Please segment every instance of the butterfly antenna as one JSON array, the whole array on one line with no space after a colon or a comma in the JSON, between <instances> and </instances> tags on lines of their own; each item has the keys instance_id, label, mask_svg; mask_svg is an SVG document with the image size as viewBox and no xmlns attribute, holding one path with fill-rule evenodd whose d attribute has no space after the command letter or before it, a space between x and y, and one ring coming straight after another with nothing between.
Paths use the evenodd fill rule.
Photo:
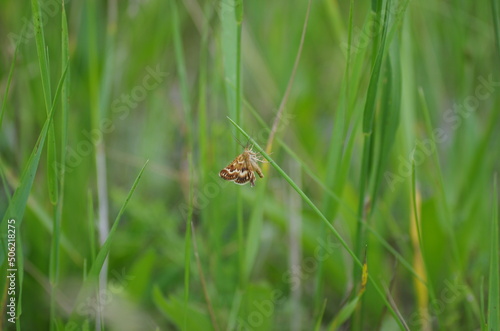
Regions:
<instances>
[{"instance_id":1,"label":"butterfly antenna","mask_svg":"<svg viewBox=\"0 0 500 331\"><path fill-rule=\"evenodd\" d=\"M245 148L245 147L237 137L231 132L231 133L236 141L238 142L241 147Z\"/></svg>"},{"instance_id":2,"label":"butterfly antenna","mask_svg":"<svg viewBox=\"0 0 500 331\"><path fill-rule=\"evenodd\" d=\"M250 143L250 136L247 140L247 142L246 146L249 147L250 151L253 147L253 143L251 146ZM253 133L252 131L252 135L253 137Z\"/></svg>"}]
</instances>

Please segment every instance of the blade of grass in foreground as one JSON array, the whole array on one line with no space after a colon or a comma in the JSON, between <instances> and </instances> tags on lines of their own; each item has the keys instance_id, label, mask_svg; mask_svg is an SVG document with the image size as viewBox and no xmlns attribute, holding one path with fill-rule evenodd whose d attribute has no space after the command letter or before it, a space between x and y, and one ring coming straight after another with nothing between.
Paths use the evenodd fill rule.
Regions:
<instances>
[{"instance_id":1,"label":"blade of grass in foreground","mask_svg":"<svg viewBox=\"0 0 500 331\"><path fill-rule=\"evenodd\" d=\"M120 209L110 230L107 238L98 253L82 286L77 297L74 307L78 307L82 303L86 296L92 294L92 287L97 284L102 267L108 254L123 213L136 188L149 161L147 160L135 180L121 208ZM72 316L70 319L70 323L76 319L76 312L74 308Z\"/></svg>"},{"instance_id":2,"label":"blade of grass in foreground","mask_svg":"<svg viewBox=\"0 0 500 331\"><path fill-rule=\"evenodd\" d=\"M312 169L280 138L276 138L278 142L285 152L293 159L300 164L303 171L333 199L332 201L337 202L344 211L356 218L356 212L352 209L335 193L316 175L317 172ZM367 224L364 225L370 233L404 266L414 277L425 285L426 282L419 276L408 261L384 239L382 235L377 232L374 228ZM264 120L260 117L256 111L248 102L244 100L245 105L259 123L268 133L270 130ZM353 146L353 139L349 139L347 143L347 149L346 147L345 157L350 160L350 155L352 154ZM346 170L343 170L339 172L344 175L347 179ZM356 123L354 127L358 126L359 119L355 119ZM261 194L259 190L256 195ZM254 208L259 208L259 204ZM344 169L349 167L343 166ZM260 184L259 188L263 186ZM320 265L318 261L318 266Z\"/></svg>"},{"instance_id":3,"label":"blade of grass in foreground","mask_svg":"<svg viewBox=\"0 0 500 331\"><path fill-rule=\"evenodd\" d=\"M232 120L228 118L229 120L257 150L275 169L292 187L320 218L341 244L359 267L362 271L363 264L349 247L347 243L329 221L303 191L298 186L260 146L239 126ZM368 275L371 284L380 296L386 306L391 313L401 329L404 329L403 323L399 319L397 315L390 304L386 299L385 295L372 277Z\"/></svg>"},{"instance_id":4,"label":"blade of grass in foreground","mask_svg":"<svg viewBox=\"0 0 500 331\"><path fill-rule=\"evenodd\" d=\"M55 212L53 216L53 235L51 243L49 273L51 287L50 308L50 331L57 329L56 308L56 290L59 279L60 234L63 209L64 187L65 169L66 155L68 115L69 103L68 99L69 89L69 39L67 21L65 9L63 0L62 5L61 32L61 42L62 70L67 69L66 78L61 89L61 136L60 173L58 193L59 191L59 197L56 202Z\"/></svg>"},{"instance_id":5,"label":"blade of grass in foreground","mask_svg":"<svg viewBox=\"0 0 500 331\"><path fill-rule=\"evenodd\" d=\"M52 106L49 65L47 55L47 50L45 42L43 26L39 0L32 0L31 3L32 6L33 22L37 52L38 57L43 91L47 116L49 113ZM53 166L57 162L56 155L56 146L54 125L51 122L49 129L47 147L47 171L48 185L50 201L55 205L58 199L57 167Z\"/></svg>"},{"instance_id":6,"label":"blade of grass in foreground","mask_svg":"<svg viewBox=\"0 0 500 331\"><path fill-rule=\"evenodd\" d=\"M497 177L496 174L494 180L493 205L491 227L490 262L489 287L488 312L488 321L487 319L488 330L500 330L500 286L499 263L499 237L498 232L499 228L498 213L498 192Z\"/></svg>"},{"instance_id":7,"label":"blade of grass in foreground","mask_svg":"<svg viewBox=\"0 0 500 331\"><path fill-rule=\"evenodd\" d=\"M17 318L16 329L20 331L20 323L19 318L22 312L22 289L24 274L24 266L20 228L26 207L28 199L34 180L35 175L37 170L45 141L54 116L54 107L66 75L67 66L60 79L51 109L40 134L36 144L31 154L26 167L23 172L19 185L12 198L0 225L6 223L8 219L15 219L15 229L17 245L16 264L18 279L17 285L18 293L18 299L16 309ZM0 265L2 265L7 254L3 250L8 246L4 243L7 237L7 227L3 225L0 231L0 241L2 241L2 246L0 249Z\"/></svg>"},{"instance_id":8,"label":"blade of grass in foreground","mask_svg":"<svg viewBox=\"0 0 500 331\"><path fill-rule=\"evenodd\" d=\"M42 129L36 144L28 160L27 165L23 172L19 185L14 194L5 214L4 215L1 224L2 224L8 219L12 218L16 220L16 229L20 226L22 221L27 202L38 166L45 141L47 137L49 128L52 122L54 114L54 107L52 107ZM54 100L57 100L63 81L64 82L67 70L67 68L63 73L58 85ZM0 264L3 263L4 254L0 254ZM2 240L5 238L2 234ZM3 250L3 245L0 250Z\"/></svg>"},{"instance_id":9,"label":"blade of grass in foreground","mask_svg":"<svg viewBox=\"0 0 500 331\"><path fill-rule=\"evenodd\" d=\"M360 257L362 249L366 242L366 231L363 225L367 221L365 218L365 195L368 193L366 189L369 182L371 169L371 159L373 152L372 133L373 133L377 94L379 87L379 79L381 74L381 70L386 47L386 40L388 28L389 14L389 8L391 8L391 0L387 0L384 12L380 11L378 14L380 15L379 20L383 22L382 35L380 42L380 46L377 51L375 60L372 69L365 105L363 117L363 131L364 139L363 146L362 165L361 167L359 197L357 218L363 221L357 223L355 239L355 250L356 256ZM359 271L356 267L353 271L354 278L359 277Z\"/></svg>"}]
</instances>

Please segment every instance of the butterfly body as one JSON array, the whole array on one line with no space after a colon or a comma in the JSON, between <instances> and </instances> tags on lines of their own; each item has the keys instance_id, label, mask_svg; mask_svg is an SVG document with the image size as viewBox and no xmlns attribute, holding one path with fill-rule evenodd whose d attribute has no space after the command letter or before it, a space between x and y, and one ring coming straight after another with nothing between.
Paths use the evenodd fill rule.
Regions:
<instances>
[{"instance_id":1,"label":"butterfly body","mask_svg":"<svg viewBox=\"0 0 500 331\"><path fill-rule=\"evenodd\" d=\"M229 165L220 171L219 176L225 180L234 181L236 184L243 185L249 182L252 187L255 186L255 182L256 178L254 172L255 170L260 178L264 177L262 171L258 165L258 162L264 162L257 153L253 152L252 149L247 147L242 154L238 155Z\"/></svg>"}]
</instances>

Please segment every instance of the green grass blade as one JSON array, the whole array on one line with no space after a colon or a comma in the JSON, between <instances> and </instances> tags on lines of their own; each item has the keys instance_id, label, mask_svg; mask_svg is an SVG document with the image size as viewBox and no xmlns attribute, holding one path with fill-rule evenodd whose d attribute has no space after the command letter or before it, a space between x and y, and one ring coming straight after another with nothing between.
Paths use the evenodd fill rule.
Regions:
<instances>
[{"instance_id":1,"label":"green grass blade","mask_svg":"<svg viewBox=\"0 0 500 331\"><path fill-rule=\"evenodd\" d=\"M352 258L355 263L360 269L364 268L362 263L347 244L347 243L323 214L309 198L287 174L279 166L269 155L265 153L258 143L257 143L239 126L232 120L228 118L229 120L240 132L257 150L289 184L314 211L333 234ZM370 282L380 296L395 319L402 329L404 324L401 322L380 288L370 275L368 278Z\"/></svg>"},{"instance_id":2,"label":"green grass blade","mask_svg":"<svg viewBox=\"0 0 500 331\"><path fill-rule=\"evenodd\" d=\"M391 48L390 53L387 59L387 69L384 92L382 97L381 114L378 128L378 132L380 145L378 151L377 161L374 169L373 188L371 194L371 205L375 206L379 196L378 192L382 181L384 172L388 163L399 125L400 112L401 84L401 76L399 58L399 46L397 42ZM372 213L374 208L371 208Z\"/></svg>"},{"instance_id":3,"label":"green grass blade","mask_svg":"<svg viewBox=\"0 0 500 331\"><path fill-rule=\"evenodd\" d=\"M489 276L488 305L488 330L500 330L500 291L499 246L499 220L498 213L499 215L498 202L498 182L497 175L495 175L493 189L493 205L491 227L490 259L489 268L490 269Z\"/></svg>"},{"instance_id":4,"label":"green grass blade","mask_svg":"<svg viewBox=\"0 0 500 331\"><path fill-rule=\"evenodd\" d=\"M40 4L39 0L31 0L32 11L36 45L38 57L41 76L43 93L45 102L45 106L48 114L51 107L51 101L50 74L48 64L47 54L46 51L47 51L43 29L44 25L42 22L42 14L40 8Z\"/></svg>"},{"instance_id":5,"label":"green grass blade","mask_svg":"<svg viewBox=\"0 0 500 331\"><path fill-rule=\"evenodd\" d=\"M432 153L436 169L434 173L436 177L437 187L439 192L440 206L444 218L443 226L447 233L449 238L452 252L459 270L462 270L462 265L457 240L453 228L451 213L449 204L446 196L444 180L442 174L442 169L438 155L436 143L435 139L430 139ZM420 87L419 93L428 136L433 137L433 128L427 103L423 90Z\"/></svg>"},{"instance_id":6,"label":"green grass blade","mask_svg":"<svg viewBox=\"0 0 500 331\"><path fill-rule=\"evenodd\" d=\"M425 271L427 275L428 282L424 282L419 276L418 278L421 282L427 286L428 292L432 302L436 302L436 298L433 284L430 279L430 275L428 275L427 256L425 253L424 243L423 243L421 226L422 222L419 215L417 200L417 195L416 172L415 161L416 160L412 159L411 180L411 204L413 207L410 212L413 213L415 222L418 241L418 243ZM438 323L440 321L439 316L437 316ZM424 309L424 307L419 307L419 309Z\"/></svg>"},{"instance_id":7,"label":"green grass blade","mask_svg":"<svg viewBox=\"0 0 500 331\"><path fill-rule=\"evenodd\" d=\"M43 28L42 17L39 0L32 0L31 2L36 45L39 63L45 106L48 115L52 106L49 65ZM57 177L58 179L57 167L52 166L57 163L55 134L53 122L52 122L49 128L47 151L47 173L49 196L52 204L56 204L58 197L58 188Z\"/></svg>"},{"instance_id":8,"label":"green grass blade","mask_svg":"<svg viewBox=\"0 0 500 331\"><path fill-rule=\"evenodd\" d=\"M317 171L309 167L284 141L277 137L277 140L283 150L293 159L300 164L301 168L332 200L342 207L341 209L355 218L356 216L356 212L332 190L317 176ZM416 278L425 283L418 275L412 267L410 263L395 249L394 249L384 237L376 231L376 229L368 224L365 224L366 227L374 236L403 266ZM260 126L270 131L265 122L250 104L245 101L245 105L258 122ZM351 138L347 143L345 154L345 159L350 160L354 144ZM341 167L340 175L347 178L347 172L349 168L349 162L345 162L346 165ZM354 127L358 127L360 121L358 118ZM256 204L255 209L259 209L261 204ZM260 190L256 195L261 196ZM317 266L319 266L321 261L319 261ZM252 243L248 243L247 248L250 244Z\"/></svg>"},{"instance_id":9,"label":"green grass blade","mask_svg":"<svg viewBox=\"0 0 500 331\"><path fill-rule=\"evenodd\" d=\"M377 95L379 87L379 82L386 45L386 39L388 28L389 9L391 5L391 0L387 0L384 12L379 11L379 19L384 22L382 30L382 35L379 48L378 48L375 61L373 65L365 103L363 119L363 131L364 137L362 163L361 169L358 208L358 219L363 219L363 221L358 223L355 240L355 250L357 257L361 256L362 248L365 246L366 236L363 226L364 220L366 187L369 180L369 175L371 171L371 160L373 153L372 133L374 128L374 121ZM354 271L354 277L360 276L356 268Z\"/></svg>"},{"instance_id":10,"label":"green grass blade","mask_svg":"<svg viewBox=\"0 0 500 331\"><path fill-rule=\"evenodd\" d=\"M231 0L229 1L221 1L220 6L221 34L222 37L221 42L223 63L226 103L229 116L234 119L237 123L241 123L242 90L241 81L241 40L243 13L243 0ZM249 273L253 264L254 257L258 250L253 247L259 243L257 232L261 227L263 220L261 209L252 210L249 223L249 231L245 245L243 214L243 203L240 190L238 190L235 197L236 203L237 234L238 250L239 287L243 289L246 285ZM240 146L233 140L235 154L242 153L239 150ZM234 129L234 135L239 141L239 132ZM235 296L238 295L236 291Z\"/></svg>"},{"instance_id":11,"label":"green grass blade","mask_svg":"<svg viewBox=\"0 0 500 331\"><path fill-rule=\"evenodd\" d=\"M330 331L334 331L338 329L344 322L352 316L355 311L356 307L358 307L359 300L361 299L361 295L356 295L353 299L349 301L346 305L342 307L335 317L330 323L328 329Z\"/></svg>"},{"instance_id":12,"label":"green grass blade","mask_svg":"<svg viewBox=\"0 0 500 331\"><path fill-rule=\"evenodd\" d=\"M326 307L327 301L327 299L324 299L323 303L317 318L315 325L314 331L320 331L321 329L321 324Z\"/></svg>"},{"instance_id":13,"label":"green grass blade","mask_svg":"<svg viewBox=\"0 0 500 331\"><path fill-rule=\"evenodd\" d=\"M159 310L174 324L180 329L183 324L183 317L184 305L181 299L171 296L167 300L162 294L160 289L156 284L152 291L152 298L158 310ZM189 318L188 322L189 330L213 330L209 317L205 313L191 306L189 308Z\"/></svg>"},{"instance_id":14,"label":"green grass blade","mask_svg":"<svg viewBox=\"0 0 500 331\"><path fill-rule=\"evenodd\" d=\"M142 167L118 213L110 230L107 238L101 247L95 259L79 292L77 297L75 307L78 307L82 303L86 296L92 293L92 289L97 283L100 273L111 247L119 224L120 224L121 218L138 184L149 161L149 159ZM69 321L71 322L77 318L75 310Z\"/></svg>"},{"instance_id":15,"label":"green grass blade","mask_svg":"<svg viewBox=\"0 0 500 331\"><path fill-rule=\"evenodd\" d=\"M17 243L16 248L16 258L18 273L18 280L17 285L19 290L19 294L16 308L17 310L17 319L16 328L20 329L19 317L22 312L22 287L24 275L24 263L22 249L22 241L21 225L29 196L34 180L45 141L54 116L54 107L52 107L42 129L35 146L29 158L26 166L21 177L20 183L13 196L4 215L0 225L6 224L8 219L15 219L15 230ZM7 226L2 226L0 230L0 240L2 243L0 250L0 265L3 265L6 255ZM56 92L55 101L59 94L62 84L65 81L66 69L62 75Z\"/></svg>"},{"instance_id":16,"label":"green grass blade","mask_svg":"<svg viewBox=\"0 0 500 331\"><path fill-rule=\"evenodd\" d=\"M54 113L54 107L52 107L42 129L35 146L29 158L26 166L24 170L18 187L15 192L2 220L2 225L6 219L11 218L16 219L16 226L19 226L22 221L30 191L31 190L43 147L48 134L48 131L53 119ZM54 100L56 100L66 76L67 68L62 75L58 85ZM0 255L1 262L5 256Z\"/></svg>"},{"instance_id":17,"label":"green grass blade","mask_svg":"<svg viewBox=\"0 0 500 331\"><path fill-rule=\"evenodd\" d=\"M61 224L63 209L64 186L66 155L67 135L69 100L69 38L66 13L65 11L64 2L62 2L61 35L61 52L62 58L61 65L61 69L66 72L66 77L61 87L61 156L59 166L60 173L59 184L60 186L58 190L60 194L56 202L55 213L53 217L53 237L51 242L49 276L51 285L50 320L50 329L54 331L57 327L56 310L56 290L59 279L60 240ZM57 167L54 163L52 167Z\"/></svg>"},{"instance_id":18,"label":"green grass blade","mask_svg":"<svg viewBox=\"0 0 500 331\"><path fill-rule=\"evenodd\" d=\"M121 217L124 212L126 207L132 196L138 184L149 161L149 159L142 167L131 188L121 208L120 209L110 230L109 235L105 242L102 246L97 254L96 259L92 265L88 274L89 278L96 280L98 277L103 264L105 259L109 252L116 231L121 220Z\"/></svg>"},{"instance_id":19,"label":"green grass blade","mask_svg":"<svg viewBox=\"0 0 500 331\"><path fill-rule=\"evenodd\" d=\"M376 106L376 99L379 87L379 80L381 72L383 59L385 55L386 42L386 38L388 29L388 23L389 12L388 8L390 8L391 4L391 0L387 0L385 11L385 17L380 19L384 21L381 42L380 46L377 51L376 59L371 71L371 75L365 105L364 111L363 126L363 133L368 135L372 133ZM380 15L384 15L381 11Z\"/></svg>"},{"instance_id":20,"label":"green grass blade","mask_svg":"<svg viewBox=\"0 0 500 331\"><path fill-rule=\"evenodd\" d=\"M494 140L493 136L497 130L496 125L500 117L500 112L495 110L499 107L500 102L497 98L496 104L492 106L490 116L486 122L487 126L485 130L481 141L475 149L473 157L468 162L468 166L466 166L466 175L459 179L459 196L454 206L463 206L471 200L468 200L471 191L481 183L476 180L475 174L481 172L481 168L487 160L489 150L488 147Z\"/></svg>"},{"instance_id":21,"label":"green grass blade","mask_svg":"<svg viewBox=\"0 0 500 331\"><path fill-rule=\"evenodd\" d=\"M241 64L241 29L243 5L242 0L233 0L231 1L222 1L220 11L222 42L222 50L225 79L226 99L229 115L239 123L241 119L240 117L241 103L241 86L240 82L241 78L241 72L240 68Z\"/></svg>"}]
</instances>

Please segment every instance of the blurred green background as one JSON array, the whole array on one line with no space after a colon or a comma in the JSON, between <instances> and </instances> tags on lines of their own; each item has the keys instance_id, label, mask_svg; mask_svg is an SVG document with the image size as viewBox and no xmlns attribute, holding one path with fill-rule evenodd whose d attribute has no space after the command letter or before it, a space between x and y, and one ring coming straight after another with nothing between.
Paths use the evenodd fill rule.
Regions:
<instances>
[{"instance_id":1,"label":"blurred green background","mask_svg":"<svg viewBox=\"0 0 500 331\"><path fill-rule=\"evenodd\" d=\"M499 330L498 205L494 177L499 168L499 1L431 0L313 1L168 0L84 1L31 0L31 2L0 1L0 88L2 99L0 119L0 200L2 244L2 329L58 330ZM234 159L248 142L270 162L261 165L266 175L252 188L223 181L217 173ZM16 323L9 322L7 223L10 218L16 221ZM148 159L141 177L135 180Z\"/></svg>"}]
</instances>

